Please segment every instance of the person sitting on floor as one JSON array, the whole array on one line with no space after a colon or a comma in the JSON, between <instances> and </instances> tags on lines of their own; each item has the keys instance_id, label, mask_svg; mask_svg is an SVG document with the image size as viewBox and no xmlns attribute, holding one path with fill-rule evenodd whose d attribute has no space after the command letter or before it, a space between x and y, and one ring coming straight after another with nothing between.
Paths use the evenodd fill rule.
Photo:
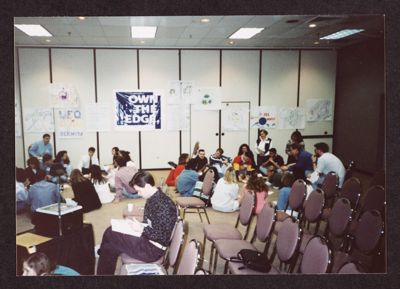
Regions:
<instances>
[{"instance_id":1,"label":"person sitting on floor","mask_svg":"<svg viewBox=\"0 0 400 289\"><path fill-rule=\"evenodd\" d=\"M131 166L127 166L128 159L123 156L119 156L116 158L117 170L115 176L115 190L116 194L113 203L118 203L124 196L128 198L141 198L134 189L134 188L129 185L129 182L132 178L138 171L137 167Z\"/></svg>"},{"instance_id":2,"label":"person sitting on floor","mask_svg":"<svg viewBox=\"0 0 400 289\"><path fill-rule=\"evenodd\" d=\"M39 160L35 157L30 157L27 161L27 166L25 170L25 174L29 181L29 185L33 185L36 182L40 180L38 174L39 176L40 168L40 164Z\"/></svg>"},{"instance_id":3,"label":"person sitting on floor","mask_svg":"<svg viewBox=\"0 0 400 289\"><path fill-rule=\"evenodd\" d=\"M20 168L16 168L16 212L19 213L23 211L24 211L28 204L28 191L26 187L29 181L25 174L25 173L24 169Z\"/></svg>"},{"instance_id":4,"label":"person sitting on floor","mask_svg":"<svg viewBox=\"0 0 400 289\"><path fill-rule=\"evenodd\" d=\"M282 185L281 181L282 177L282 174L276 170L276 169L273 165L269 165L271 166L268 166L266 174L267 178L267 180L271 186L278 188L280 188Z\"/></svg>"},{"instance_id":5,"label":"person sitting on floor","mask_svg":"<svg viewBox=\"0 0 400 289\"><path fill-rule=\"evenodd\" d=\"M115 194L111 193L109 185L107 179L103 174L100 167L96 165L92 165L90 168L91 173L90 174L90 178L99 197L100 201L102 204L109 203L113 201L115 197Z\"/></svg>"},{"instance_id":6,"label":"person sitting on floor","mask_svg":"<svg viewBox=\"0 0 400 289\"><path fill-rule=\"evenodd\" d=\"M256 167L256 163L255 161L253 152L251 151L249 146L246 144L242 144L239 148L237 156L238 155L243 155L247 151L250 158L252 167L254 168Z\"/></svg>"},{"instance_id":7,"label":"person sitting on floor","mask_svg":"<svg viewBox=\"0 0 400 289\"><path fill-rule=\"evenodd\" d=\"M295 180L295 179L294 175L290 172L285 172L282 177L282 187L279 191L277 205L277 210L285 210L288 201L292 186ZM290 207L287 208L290 209Z\"/></svg>"},{"instance_id":8,"label":"person sitting on floor","mask_svg":"<svg viewBox=\"0 0 400 289\"><path fill-rule=\"evenodd\" d=\"M72 171L72 165L69 158L68 153L66 150L62 150L57 153L56 157L53 162L62 164L65 170L66 174L65 175L67 179L70 175Z\"/></svg>"},{"instance_id":9,"label":"person sitting on floor","mask_svg":"<svg viewBox=\"0 0 400 289\"><path fill-rule=\"evenodd\" d=\"M243 176L250 175L253 170L252 162L250 153L246 152L245 152L241 155L239 155L234 158L233 163L233 167L236 173L236 175L239 179L240 175L243 179Z\"/></svg>"},{"instance_id":10,"label":"person sitting on floor","mask_svg":"<svg viewBox=\"0 0 400 289\"><path fill-rule=\"evenodd\" d=\"M29 146L28 153L30 157L35 157L39 159L40 159L46 154L50 154L52 157L53 153L53 148L51 143L50 142L50 136L49 134L45 134L42 136L42 140L35 142L31 145Z\"/></svg>"},{"instance_id":11,"label":"person sitting on floor","mask_svg":"<svg viewBox=\"0 0 400 289\"><path fill-rule=\"evenodd\" d=\"M41 276L58 275L73 276L77 276L81 274L71 268L65 266L59 265L54 265L50 260L47 255L41 252L36 252L29 256L23 263L23 276Z\"/></svg>"},{"instance_id":12,"label":"person sitting on floor","mask_svg":"<svg viewBox=\"0 0 400 289\"><path fill-rule=\"evenodd\" d=\"M189 160L189 154L185 153L181 154L178 161L178 165L174 168L172 168L167 178L165 183L169 186L173 187L176 186L176 181L181 172L184 170L186 165Z\"/></svg>"},{"instance_id":13,"label":"person sitting on floor","mask_svg":"<svg viewBox=\"0 0 400 289\"><path fill-rule=\"evenodd\" d=\"M90 166L93 165L99 165L99 161L96 155L95 154L96 149L93 147L89 147L88 152L88 154L84 155L79 162L77 168L82 171L83 176L84 175L88 175L90 172Z\"/></svg>"},{"instance_id":14,"label":"person sitting on floor","mask_svg":"<svg viewBox=\"0 0 400 289\"><path fill-rule=\"evenodd\" d=\"M37 176L38 177L38 181L31 185L28 191L28 196L29 202L31 206L31 212L35 212L39 208L53 204L58 202L59 198L63 199L62 198L59 192L58 186L51 182L46 181L45 176L46 176L44 172L40 171ZM32 218L32 222L34 223L34 218Z\"/></svg>"},{"instance_id":15,"label":"person sitting on floor","mask_svg":"<svg viewBox=\"0 0 400 289\"><path fill-rule=\"evenodd\" d=\"M99 251L99 257L97 269L97 275L111 275L115 273L118 256L123 253L128 255L145 263L153 262L159 259L165 255L165 251L169 245L172 233L178 218L175 204L168 196L155 186L155 182L153 177L148 171L140 171L131 179L130 184L140 196L146 199L144 210L143 224L134 219L130 223L132 229L139 236L134 236L113 231L111 226L104 232Z\"/></svg>"},{"instance_id":16,"label":"person sitting on floor","mask_svg":"<svg viewBox=\"0 0 400 289\"><path fill-rule=\"evenodd\" d=\"M267 168L272 165L273 166L275 171L281 172L281 171L280 167L284 165L284 161L282 157L283 156L278 155L276 150L275 148L271 148L269 151L269 156L268 160L263 163L262 164L259 168L260 172L264 174L265 176L267 173Z\"/></svg>"},{"instance_id":17,"label":"person sitting on floor","mask_svg":"<svg viewBox=\"0 0 400 289\"><path fill-rule=\"evenodd\" d=\"M196 170L196 162L194 159L190 159L185 168L181 173L178 178L176 182L176 187L178 192L183 196L187 197L192 196L196 185L196 183L199 179L199 175L197 171Z\"/></svg>"},{"instance_id":18,"label":"person sitting on floor","mask_svg":"<svg viewBox=\"0 0 400 289\"><path fill-rule=\"evenodd\" d=\"M235 211L239 209L239 187L237 181L235 172L232 166L226 169L226 170L223 178L220 178L214 189L214 192L211 198L212 209L223 212L231 212Z\"/></svg>"},{"instance_id":19,"label":"person sitting on floor","mask_svg":"<svg viewBox=\"0 0 400 289\"><path fill-rule=\"evenodd\" d=\"M82 175L81 170L75 169L71 172L71 176L70 178L71 184L75 198L74 199L77 203L83 207L83 212L89 212L93 210L98 209L102 206L98 195L91 181Z\"/></svg>"},{"instance_id":20,"label":"person sitting on floor","mask_svg":"<svg viewBox=\"0 0 400 289\"><path fill-rule=\"evenodd\" d=\"M262 177L258 177L256 174L252 174L248 179L245 185L244 185L240 194L240 198L244 198L243 197L245 191L250 192L256 196L255 210L255 214L258 215L261 211L266 201L268 194L269 188L266 184Z\"/></svg>"},{"instance_id":21,"label":"person sitting on floor","mask_svg":"<svg viewBox=\"0 0 400 289\"><path fill-rule=\"evenodd\" d=\"M130 152L128 151L123 150L119 150L118 155L123 157L126 161L126 166L129 167L135 167L135 168L137 167L135 163L132 160L130 156ZM115 159L116 160L117 156Z\"/></svg>"},{"instance_id":22,"label":"person sitting on floor","mask_svg":"<svg viewBox=\"0 0 400 289\"><path fill-rule=\"evenodd\" d=\"M312 157L311 153L308 152L302 149L302 146L296 143L294 143L289 147L291 148L290 152L292 156L296 159L296 163L284 166L280 166L283 171L287 170L292 171L296 179L301 179L306 180L306 179L313 171L313 164Z\"/></svg>"},{"instance_id":23,"label":"person sitting on floor","mask_svg":"<svg viewBox=\"0 0 400 289\"><path fill-rule=\"evenodd\" d=\"M231 161L231 158L227 157L223 155L224 151L222 148L218 148L215 153L210 156L209 159L210 166L211 166L216 168L219 175L219 177L223 177L226 169L227 169L228 165Z\"/></svg>"}]
</instances>

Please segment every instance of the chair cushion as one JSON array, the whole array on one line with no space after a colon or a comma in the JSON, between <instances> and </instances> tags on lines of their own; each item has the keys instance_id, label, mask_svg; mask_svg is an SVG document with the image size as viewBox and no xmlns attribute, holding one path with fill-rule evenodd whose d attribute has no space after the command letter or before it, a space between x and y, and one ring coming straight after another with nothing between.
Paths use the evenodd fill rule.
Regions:
<instances>
[{"instance_id":1,"label":"chair cushion","mask_svg":"<svg viewBox=\"0 0 400 289\"><path fill-rule=\"evenodd\" d=\"M256 248L250 243L244 240L235 240L223 239L219 239L215 241L215 247L218 253L222 258L226 260L230 258L231 257L236 257L238 252L242 249L247 249L256 250Z\"/></svg>"},{"instance_id":2,"label":"chair cushion","mask_svg":"<svg viewBox=\"0 0 400 289\"><path fill-rule=\"evenodd\" d=\"M274 274L278 274L280 273L273 265L269 273L265 273L261 272L246 268L240 269L239 268L243 267L243 264L241 263L233 262L229 262L229 266L228 264L229 270L230 272L235 275L259 275Z\"/></svg>"},{"instance_id":3,"label":"chair cushion","mask_svg":"<svg viewBox=\"0 0 400 289\"><path fill-rule=\"evenodd\" d=\"M220 239L242 239L242 235L237 229L230 225L226 224L211 224L204 226L203 231L205 235L208 240L213 241Z\"/></svg>"},{"instance_id":4,"label":"chair cushion","mask_svg":"<svg viewBox=\"0 0 400 289\"><path fill-rule=\"evenodd\" d=\"M335 251L334 254L333 263L331 272L333 273L337 273L342 266L347 262L349 261L349 256L347 253L339 251Z\"/></svg>"},{"instance_id":5,"label":"chair cushion","mask_svg":"<svg viewBox=\"0 0 400 289\"><path fill-rule=\"evenodd\" d=\"M128 264L132 263L139 264L149 263L160 264L160 265L162 264L164 260L164 256L157 260L153 262L144 262L140 260L133 258L128 255L124 253L123 252L120 256L123 264Z\"/></svg>"},{"instance_id":6,"label":"chair cushion","mask_svg":"<svg viewBox=\"0 0 400 289\"><path fill-rule=\"evenodd\" d=\"M196 197L178 197L177 199L176 197L176 202L179 206L184 207L204 207L207 205L202 200Z\"/></svg>"}]
</instances>

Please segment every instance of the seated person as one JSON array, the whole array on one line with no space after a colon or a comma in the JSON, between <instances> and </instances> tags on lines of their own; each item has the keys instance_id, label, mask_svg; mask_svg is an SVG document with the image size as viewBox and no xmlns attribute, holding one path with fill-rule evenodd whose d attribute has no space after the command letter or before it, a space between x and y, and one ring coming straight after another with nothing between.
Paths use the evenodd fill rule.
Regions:
<instances>
[{"instance_id":1,"label":"seated person","mask_svg":"<svg viewBox=\"0 0 400 289\"><path fill-rule=\"evenodd\" d=\"M282 187L279 191L278 199L277 204L277 210L285 210L288 201L292 186L295 180L296 180L294 176L291 172L285 172L282 177ZM288 206L288 209L290 209L290 206Z\"/></svg>"},{"instance_id":2,"label":"seated person","mask_svg":"<svg viewBox=\"0 0 400 289\"><path fill-rule=\"evenodd\" d=\"M238 155L242 155L246 152L248 152L251 162L253 168L257 167L256 166L256 162L255 161L253 152L251 151L249 146L246 144L242 144L239 148L237 156Z\"/></svg>"},{"instance_id":3,"label":"seated person","mask_svg":"<svg viewBox=\"0 0 400 289\"><path fill-rule=\"evenodd\" d=\"M128 151L123 150L119 150L118 155L123 157L126 161L126 166L131 167L135 167L136 169L136 166L134 162L132 160L130 156L130 152Z\"/></svg>"},{"instance_id":4,"label":"seated person","mask_svg":"<svg viewBox=\"0 0 400 289\"><path fill-rule=\"evenodd\" d=\"M306 180L306 179L313 171L313 164L312 157L311 153L308 152L302 149L300 144L294 143L289 147L291 148L290 153L295 159L296 161L295 163L285 166L281 166L282 171L288 170L292 172L293 172L295 179L301 179Z\"/></svg>"},{"instance_id":5,"label":"seated person","mask_svg":"<svg viewBox=\"0 0 400 289\"><path fill-rule=\"evenodd\" d=\"M248 179L245 185L244 185L240 194L240 198L242 199L245 191L255 194L256 198L255 210L255 214L258 215L261 211L265 203L266 199L267 198L269 189L262 177L257 177L257 175L256 174L252 174Z\"/></svg>"},{"instance_id":6,"label":"seated person","mask_svg":"<svg viewBox=\"0 0 400 289\"><path fill-rule=\"evenodd\" d=\"M71 268L65 266L59 265L54 265L50 260L47 255L41 252L36 252L28 257L23 263L23 276L44 276L55 275L76 276L80 274Z\"/></svg>"},{"instance_id":7,"label":"seated person","mask_svg":"<svg viewBox=\"0 0 400 289\"><path fill-rule=\"evenodd\" d=\"M185 168L181 173L178 178L176 182L176 187L178 192L183 196L188 197L192 196L195 188L196 183L199 179L199 175L197 171L196 170L196 162L194 159L190 159Z\"/></svg>"},{"instance_id":8,"label":"seated person","mask_svg":"<svg viewBox=\"0 0 400 289\"><path fill-rule=\"evenodd\" d=\"M184 170L186 165L189 160L189 154L185 153L184 153L182 154L181 154L178 161L178 165L174 168L172 168L166 180L166 184L173 187L176 186L176 181L181 172Z\"/></svg>"},{"instance_id":9,"label":"seated person","mask_svg":"<svg viewBox=\"0 0 400 289\"><path fill-rule=\"evenodd\" d=\"M276 167L272 166L274 165L269 165L271 166L268 166L266 175L268 179L268 182L274 187L280 188L282 185L281 181L282 175L282 174L277 171Z\"/></svg>"},{"instance_id":10,"label":"seated person","mask_svg":"<svg viewBox=\"0 0 400 289\"><path fill-rule=\"evenodd\" d=\"M35 157L39 159L40 159L46 154L50 154L52 157L53 151L53 150L52 146L50 142L50 135L48 134L44 134L41 140L38 141L29 146L28 153L30 157Z\"/></svg>"},{"instance_id":11,"label":"seated person","mask_svg":"<svg viewBox=\"0 0 400 289\"><path fill-rule=\"evenodd\" d=\"M25 174L29 181L29 182L28 186L33 184L38 181L39 181L39 175L38 177L40 170L40 164L39 160L35 157L30 157L27 161L27 167L25 170Z\"/></svg>"},{"instance_id":12,"label":"seated person","mask_svg":"<svg viewBox=\"0 0 400 289\"><path fill-rule=\"evenodd\" d=\"M83 175L78 169L74 169L71 173L71 177L70 178L71 184L75 198L74 199L77 203L83 207L83 213L89 212L96 209L99 209L102 205L95 189L91 181L85 177Z\"/></svg>"},{"instance_id":13,"label":"seated person","mask_svg":"<svg viewBox=\"0 0 400 289\"><path fill-rule=\"evenodd\" d=\"M45 176L46 176L44 172L40 171L37 176L38 177L38 181L31 185L28 191L28 197L32 212L35 212L38 208L50 205L58 202L58 201L61 196L57 185L51 182L46 181Z\"/></svg>"},{"instance_id":14,"label":"seated person","mask_svg":"<svg viewBox=\"0 0 400 289\"><path fill-rule=\"evenodd\" d=\"M59 163L63 165L66 173L66 174L67 179L70 175L72 171L72 165L69 159L69 158L68 154L66 150L62 150L57 153L56 157L53 162L55 163Z\"/></svg>"},{"instance_id":15,"label":"seated person","mask_svg":"<svg viewBox=\"0 0 400 289\"><path fill-rule=\"evenodd\" d=\"M231 159L230 158L223 155L224 152L222 148L218 148L215 153L210 156L209 158L209 162L210 166L212 166L216 168L219 175L219 177L223 177L228 165L231 161Z\"/></svg>"},{"instance_id":16,"label":"seated person","mask_svg":"<svg viewBox=\"0 0 400 289\"><path fill-rule=\"evenodd\" d=\"M287 163L286 161L287 165L297 162L296 161L295 157L291 155L291 147L290 149L291 144L295 143L299 144L302 150L304 150L305 146L303 139L303 137L300 132L296 129L291 135L290 139L289 140L286 145L285 151L288 156Z\"/></svg>"},{"instance_id":17,"label":"seated person","mask_svg":"<svg viewBox=\"0 0 400 289\"><path fill-rule=\"evenodd\" d=\"M90 168L91 173L90 174L90 178L92 182L100 200L101 204L109 203L113 201L115 197L115 194L111 193L110 190L109 184L106 177L103 174L100 167L96 165L92 165Z\"/></svg>"},{"instance_id":18,"label":"seated person","mask_svg":"<svg viewBox=\"0 0 400 289\"><path fill-rule=\"evenodd\" d=\"M99 251L99 257L97 269L97 275L111 275L115 273L117 260L120 254L124 253L145 263L153 262L159 259L165 255L167 247L170 243L171 235L177 221L177 211L174 202L156 186L153 177L149 172L143 171L139 171L132 179L130 184L140 196L146 199L146 203L144 209L144 222L140 223L134 219L130 223L133 231L137 232L138 237L113 231L110 226L104 233Z\"/></svg>"},{"instance_id":19,"label":"seated person","mask_svg":"<svg viewBox=\"0 0 400 289\"><path fill-rule=\"evenodd\" d=\"M124 196L130 198L140 198L140 195L135 191L133 187L128 184L132 178L138 171L137 167L131 166L127 166L128 159L123 156L118 156L116 159L117 169L115 173L115 190L116 194L113 203L118 203Z\"/></svg>"},{"instance_id":20,"label":"seated person","mask_svg":"<svg viewBox=\"0 0 400 289\"><path fill-rule=\"evenodd\" d=\"M269 156L267 161L263 163L262 164L259 168L260 172L264 174L265 176L267 173L267 167L271 166L272 165L279 173L281 170L280 171L280 167L284 165L284 161L282 157L283 156L278 155L277 152L275 148L271 148L269 151Z\"/></svg>"},{"instance_id":21,"label":"seated person","mask_svg":"<svg viewBox=\"0 0 400 289\"><path fill-rule=\"evenodd\" d=\"M206 171L208 162L207 158L205 157L205 153L204 149L199 149L196 157L194 158L193 158L195 165L195 170L201 175Z\"/></svg>"},{"instance_id":22,"label":"seated person","mask_svg":"<svg viewBox=\"0 0 400 289\"><path fill-rule=\"evenodd\" d=\"M239 187L237 183L236 175L233 167L229 167L225 172L224 177L219 179L217 184L214 189L214 192L211 198L212 209L223 212L231 212L235 211L239 209L239 197L238 193L239 191Z\"/></svg>"},{"instance_id":23,"label":"seated person","mask_svg":"<svg viewBox=\"0 0 400 289\"><path fill-rule=\"evenodd\" d=\"M246 152L245 152L241 155L239 155L234 158L233 163L233 167L236 173L236 175L239 179L240 174L242 176L249 175L253 169L250 153Z\"/></svg>"},{"instance_id":24,"label":"seated person","mask_svg":"<svg viewBox=\"0 0 400 289\"><path fill-rule=\"evenodd\" d=\"M20 168L16 168L16 209L17 213L21 212L27 207L28 203L28 191L26 187L29 181L28 180L25 174L25 173L24 169Z\"/></svg>"},{"instance_id":25,"label":"seated person","mask_svg":"<svg viewBox=\"0 0 400 289\"><path fill-rule=\"evenodd\" d=\"M97 156L94 154L96 150L94 147L90 147L88 150L88 154L83 156L82 157L77 166L77 169L81 170L83 175L86 175L90 173L90 166L93 165L99 165L99 162Z\"/></svg>"}]
</instances>

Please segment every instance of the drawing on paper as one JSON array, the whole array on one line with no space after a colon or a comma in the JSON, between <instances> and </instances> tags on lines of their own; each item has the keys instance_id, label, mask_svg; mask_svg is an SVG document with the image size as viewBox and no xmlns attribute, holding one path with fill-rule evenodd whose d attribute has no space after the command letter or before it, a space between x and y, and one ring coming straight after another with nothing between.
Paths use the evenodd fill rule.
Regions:
<instances>
[{"instance_id":1,"label":"drawing on paper","mask_svg":"<svg viewBox=\"0 0 400 289\"><path fill-rule=\"evenodd\" d=\"M279 127L282 129L304 129L305 127L305 109L301 107L290 107L288 108L280 108L279 113Z\"/></svg>"},{"instance_id":2,"label":"drawing on paper","mask_svg":"<svg viewBox=\"0 0 400 289\"><path fill-rule=\"evenodd\" d=\"M51 107L57 108L72 107L78 107L79 105L77 93L75 88L73 85L60 83L53 83L49 85L50 103Z\"/></svg>"},{"instance_id":3,"label":"drawing on paper","mask_svg":"<svg viewBox=\"0 0 400 289\"><path fill-rule=\"evenodd\" d=\"M196 98L197 100L193 107L196 110L217 110L221 109L221 100L220 89L217 87L212 87L208 88L197 88L196 91Z\"/></svg>"},{"instance_id":4,"label":"drawing on paper","mask_svg":"<svg viewBox=\"0 0 400 289\"><path fill-rule=\"evenodd\" d=\"M172 131L177 131L181 130L184 131L188 131L190 128L190 105L186 104L181 104L177 105L168 105L167 108L167 130Z\"/></svg>"},{"instance_id":5,"label":"drawing on paper","mask_svg":"<svg viewBox=\"0 0 400 289\"><path fill-rule=\"evenodd\" d=\"M261 107L256 107L251 110L251 127L262 128L276 128L277 124L277 110L275 106L259 106Z\"/></svg>"},{"instance_id":6,"label":"drawing on paper","mask_svg":"<svg viewBox=\"0 0 400 289\"><path fill-rule=\"evenodd\" d=\"M83 137L83 127L82 114L80 108L69 108L65 109L60 109L56 110L57 135L60 138L79 138Z\"/></svg>"},{"instance_id":7,"label":"drawing on paper","mask_svg":"<svg viewBox=\"0 0 400 289\"><path fill-rule=\"evenodd\" d=\"M333 119L332 114L333 116L332 109L332 101L329 99L309 99L306 101L307 117L307 121L309 122L322 121L329 121Z\"/></svg>"},{"instance_id":8,"label":"drawing on paper","mask_svg":"<svg viewBox=\"0 0 400 289\"><path fill-rule=\"evenodd\" d=\"M45 133L54 132L54 124L53 111L52 109L38 108L28 108L23 111L24 133Z\"/></svg>"},{"instance_id":9,"label":"drawing on paper","mask_svg":"<svg viewBox=\"0 0 400 289\"><path fill-rule=\"evenodd\" d=\"M222 130L227 131L246 131L248 130L249 118L249 110L247 109L242 108L238 109L232 108L226 108L221 111L222 120Z\"/></svg>"},{"instance_id":10,"label":"drawing on paper","mask_svg":"<svg viewBox=\"0 0 400 289\"><path fill-rule=\"evenodd\" d=\"M167 92L167 103L170 104L179 104L183 102L187 104L189 104L194 103L195 99L193 97L193 85L194 87L193 81L181 81L177 80L175 81L170 81L169 84Z\"/></svg>"}]
</instances>

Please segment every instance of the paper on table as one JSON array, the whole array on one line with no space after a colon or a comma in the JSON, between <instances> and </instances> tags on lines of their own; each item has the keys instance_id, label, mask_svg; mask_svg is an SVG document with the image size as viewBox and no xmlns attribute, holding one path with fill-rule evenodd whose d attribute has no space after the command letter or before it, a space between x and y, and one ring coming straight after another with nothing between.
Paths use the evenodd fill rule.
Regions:
<instances>
[{"instance_id":1,"label":"paper on table","mask_svg":"<svg viewBox=\"0 0 400 289\"><path fill-rule=\"evenodd\" d=\"M141 233L136 231L132 228L129 223L133 221L129 219L111 219L111 224L112 230L118 232L138 237L142 236L141 235ZM143 224L146 225L148 224Z\"/></svg>"},{"instance_id":2,"label":"paper on table","mask_svg":"<svg viewBox=\"0 0 400 289\"><path fill-rule=\"evenodd\" d=\"M318 180L319 176L319 174L317 170L316 170L312 173L311 174L309 178L309 181L312 183L314 183Z\"/></svg>"},{"instance_id":3,"label":"paper on table","mask_svg":"<svg viewBox=\"0 0 400 289\"><path fill-rule=\"evenodd\" d=\"M25 234L17 235L16 238L16 244L27 248L38 245L40 244L48 241L52 239L50 238L39 235L31 233L23 233Z\"/></svg>"},{"instance_id":4,"label":"paper on table","mask_svg":"<svg viewBox=\"0 0 400 289\"><path fill-rule=\"evenodd\" d=\"M127 275L165 275L165 274L160 265L156 264L128 264L126 265Z\"/></svg>"}]
</instances>

